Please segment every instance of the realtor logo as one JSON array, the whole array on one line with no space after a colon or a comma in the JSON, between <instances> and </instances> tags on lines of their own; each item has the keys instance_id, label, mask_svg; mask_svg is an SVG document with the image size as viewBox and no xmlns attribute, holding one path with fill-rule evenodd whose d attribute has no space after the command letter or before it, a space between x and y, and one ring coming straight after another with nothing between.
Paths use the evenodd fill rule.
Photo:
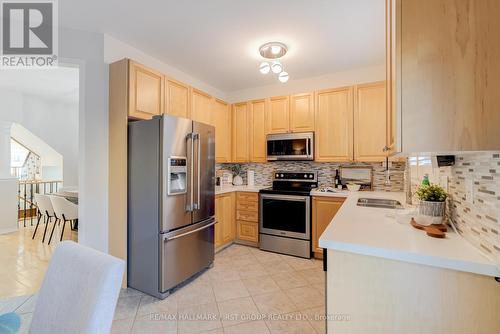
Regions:
<instances>
[{"instance_id":1,"label":"realtor logo","mask_svg":"<svg viewBox=\"0 0 500 334\"><path fill-rule=\"evenodd\" d=\"M57 21L56 0L38 0L26 1L0 0L1 6L1 16L2 20L1 29L1 68L13 68L50 67L56 65L57 55Z\"/></svg>"}]
</instances>

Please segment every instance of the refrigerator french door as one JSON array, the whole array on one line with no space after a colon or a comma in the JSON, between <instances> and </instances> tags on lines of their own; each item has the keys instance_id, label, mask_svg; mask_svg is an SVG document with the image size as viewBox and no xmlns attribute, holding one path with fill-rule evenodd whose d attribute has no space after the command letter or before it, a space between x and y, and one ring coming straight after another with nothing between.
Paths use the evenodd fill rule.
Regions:
<instances>
[{"instance_id":1,"label":"refrigerator french door","mask_svg":"<svg viewBox=\"0 0 500 334\"><path fill-rule=\"evenodd\" d=\"M129 202L128 229L128 283L131 287L160 298L166 297L171 289L210 265L214 258L214 197L215 153L214 130L212 126L173 116L164 115L146 121L130 122L129 127L129 185L128 198Z\"/></svg>"}]
</instances>

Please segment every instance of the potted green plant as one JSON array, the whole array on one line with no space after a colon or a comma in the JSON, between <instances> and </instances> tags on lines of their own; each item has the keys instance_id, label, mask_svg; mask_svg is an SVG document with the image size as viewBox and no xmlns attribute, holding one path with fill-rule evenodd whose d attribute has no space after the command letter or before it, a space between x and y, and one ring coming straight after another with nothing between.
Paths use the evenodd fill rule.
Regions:
<instances>
[{"instance_id":1,"label":"potted green plant","mask_svg":"<svg viewBox=\"0 0 500 334\"><path fill-rule=\"evenodd\" d=\"M423 225L440 224L442 223L445 215L446 201L448 195L444 189L440 186L435 184L423 184L416 190L416 195L419 200L419 213L417 217L418 223Z\"/></svg>"},{"instance_id":2,"label":"potted green plant","mask_svg":"<svg viewBox=\"0 0 500 334\"><path fill-rule=\"evenodd\" d=\"M233 185L238 186L243 185L243 179L241 176L242 168L240 164L235 164L230 168L233 174Z\"/></svg>"}]
</instances>

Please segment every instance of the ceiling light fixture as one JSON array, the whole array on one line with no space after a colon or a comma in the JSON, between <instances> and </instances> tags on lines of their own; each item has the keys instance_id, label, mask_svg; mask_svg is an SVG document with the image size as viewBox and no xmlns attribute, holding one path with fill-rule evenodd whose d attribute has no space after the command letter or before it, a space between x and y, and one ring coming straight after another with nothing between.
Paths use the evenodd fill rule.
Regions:
<instances>
[{"instance_id":1,"label":"ceiling light fixture","mask_svg":"<svg viewBox=\"0 0 500 334\"><path fill-rule=\"evenodd\" d=\"M270 71L270 66L268 62L263 62L260 64L259 71L263 74L268 74Z\"/></svg>"},{"instance_id":2,"label":"ceiling light fixture","mask_svg":"<svg viewBox=\"0 0 500 334\"><path fill-rule=\"evenodd\" d=\"M278 74L282 72L283 71L283 67L281 63L278 61L274 61L271 66L271 69L273 73Z\"/></svg>"},{"instance_id":3,"label":"ceiling light fixture","mask_svg":"<svg viewBox=\"0 0 500 334\"><path fill-rule=\"evenodd\" d=\"M283 71L279 74L278 78L280 82L285 83L288 81L289 77L288 73L284 71Z\"/></svg>"},{"instance_id":4,"label":"ceiling light fixture","mask_svg":"<svg viewBox=\"0 0 500 334\"><path fill-rule=\"evenodd\" d=\"M271 63L265 61L260 64L259 71L263 74L267 74L271 71L274 73L279 75L278 78L280 82L284 83L288 81L289 77L288 73L284 71L283 65L278 59L283 57L287 53L288 49L286 45L280 42L269 42L260 46L259 51L260 55L267 60L271 60Z\"/></svg>"}]
</instances>

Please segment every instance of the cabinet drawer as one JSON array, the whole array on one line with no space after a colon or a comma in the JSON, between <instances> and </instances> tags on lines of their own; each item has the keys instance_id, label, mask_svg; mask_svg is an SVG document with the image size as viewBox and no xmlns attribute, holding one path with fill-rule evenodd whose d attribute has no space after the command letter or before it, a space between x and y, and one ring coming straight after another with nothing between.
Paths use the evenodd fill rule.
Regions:
<instances>
[{"instance_id":1,"label":"cabinet drawer","mask_svg":"<svg viewBox=\"0 0 500 334\"><path fill-rule=\"evenodd\" d=\"M237 210L249 211L253 212L257 212L258 210L258 202L244 201L238 201L237 206Z\"/></svg>"},{"instance_id":2,"label":"cabinet drawer","mask_svg":"<svg viewBox=\"0 0 500 334\"><path fill-rule=\"evenodd\" d=\"M258 241L258 225L257 223L242 221L238 221L237 224L237 237L238 239L257 243Z\"/></svg>"},{"instance_id":3,"label":"cabinet drawer","mask_svg":"<svg viewBox=\"0 0 500 334\"><path fill-rule=\"evenodd\" d=\"M237 210L236 215L236 219L238 220L242 220L252 222L258 223L258 212L256 211L249 211Z\"/></svg>"},{"instance_id":4,"label":"cabinet drawer","mask_svg":"<svg viewBox=\"0 0 500 334\"><path fill-rule=\"evenodd\" d=\"M243 201L254 202L258 202L258 193L244 192L238 192L237 195L237 202Z\"/></svg>"}]
</instances>

